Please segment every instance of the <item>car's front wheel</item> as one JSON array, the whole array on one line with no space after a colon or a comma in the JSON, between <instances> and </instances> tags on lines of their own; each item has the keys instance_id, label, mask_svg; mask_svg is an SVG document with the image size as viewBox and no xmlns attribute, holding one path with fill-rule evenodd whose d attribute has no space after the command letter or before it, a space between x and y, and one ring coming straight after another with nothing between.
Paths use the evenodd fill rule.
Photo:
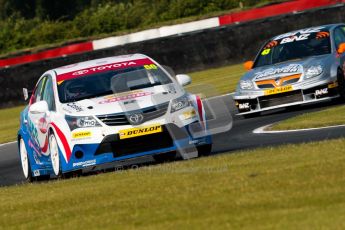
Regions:
<instances>
[{"instance_id":1,"label":"car's front wheel","mask_svg":"<svg viewBox=\"0 0 345 230\"><path fill-rule=\"evenodd\" d=\"M31 182L33 181L32 172L29 160L27 151L24 140L21 137L19 144L20 154L21 160L21 164L24 176L27 181Z\"/></svg>"},{"instance_id":2,"label":"car's front wheel","mask_svg":"<svg viewBox=\"0 0 345 230\"><path fill-rule=\"evenodd\" d=\"M62 173L61 174L61 169L59 151L57 141L54 134L52 132L49 137L49 145L51 161L54 174L58 177L60 177Z\"/></svg>"},{"instance_id":3,"label":"car's front wheel","mask_svg":"<svg viewBox=\"0 0 345 230\"><path fill-rule=\"evenodd\" d=\"M197 148L199 156L209 156L211 153L212 148L212 144L205 144L207 145L198 146Z\"/></svg>"},{"instance_id":4,"label":"car's front wheel","mask_svg":"<svg viewBox=\"0 0 345 230\"><path fill-rule=\"evenodd\" d=\"M342 100L345 101L345 77L342 70L340 69L338 69L337 77L338 85L338 92Z\"/></svg>"}]
</instances>

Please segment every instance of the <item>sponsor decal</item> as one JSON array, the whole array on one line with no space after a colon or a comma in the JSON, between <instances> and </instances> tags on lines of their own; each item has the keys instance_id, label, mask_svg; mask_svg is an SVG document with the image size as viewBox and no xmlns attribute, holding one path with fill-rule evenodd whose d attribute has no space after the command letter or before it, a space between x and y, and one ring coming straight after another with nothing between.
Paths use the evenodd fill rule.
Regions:
<instances>
[{"instance_id":1,"label":"sponsor decal","mask_svg":"<svg viewBox=\"0 0 345 230\"><path fill-rule=\"evenodd\" d=\"M79 131L81 132L76 132L72 133L72 137L73 139L77 139L88 138L92 136L92 133L89 131Z\"/></svg>"},{"instance_id":2,"label":"sponsor decal","mask_svg":"<svg viewBox=\"0 0 345 230\"><path fill-rule=\"evenodd\" d=\"M35 145L36 143L38 147L39 146L38 133L38 132L33 121L28 117L27 119L28 121L28 128L30 135L31 139L35 142Z\"/></svg>"},{"instance_id":3,"label":"sponsor decal","mask_svg":"<svg viewBox=\"0 0 345 230\"><path fill-rule=\"evenodd\" d=\"M137 93L132 93L122 96L120 96L114 95L110 97L108 95L107 99L104 100L99 102L99 104L104 104L116 102L120 101L124 101L141 97L148 96L154 94L151 92L135 92Z\"/></svg>"},{"instance_id":4,"label":"sponsor decal","mask_svg":"<svg viewBox=\"0 0 345 230\"><path fill-rule=\"evenodd\" d=\"M279 87L272 89L266 90L264 91L264 95L269 95L282 93L292 91L293 89L294 88L290 85L286 85L288 86Z\"/></svg>"},{"instance_id":5,"label":"sponsor decal","mask_svg":"<svg viewBox=\"0 0 345 230\"><path fill-rule=\"evenodd\" d=\"M302 34L298 36L299 35L297 35L285 38L281 40L280 44L282 44L298 41L307 40L309 38L310 34Z\"/></svg>"},{"instance_id":6,"label":"sponsor decal","mask_svg":"<svg viewBox=\"0 0 345 230\"><path fill-rule=\"evenodd\" d=\"M73 163L73 167L78 167L80 166L85 167L89 166L94 165L96 164L96 160L94 159L92 160L90 160L81 162Z\"/></svg>"},{"instance_id":7,"label":"sponsor decal","mask_svg":"<svg viewBox=\"0 0 345 230\"><path fill-rule=\"evenodd\" d=\"M239 105L239 109L249 109L250 107L249 103L248 102L246 103L240 103Z\"/></svg>"},{"instance_id":8,"label":"sponsor decal","mask_svg":"<svg viewBox=\"0 0 345 230\"><path fill-rule=\"evenodd\" d=\"M123 69L131 67L143 66L146 68L151 68L149 69L157 68L157 67L150 59L146 58L145 59L141 59L129 61L120 62L107 64L78 70L58 75L57 77L57 81L59 82L65 80L73 79L74 78L81 77L92 74L115 70Z\"/></svg>"},{"instance_id":9,"label":"sponsor decal","mask_svg":"<svg viewBox=\"0 0 345 230\"><path fill-rule=\"evenodd\" d=\"M321 96L327 94L328 94L328 88L323 88L325 89L316 90L315 93L316 98L317 96Z\"/></svg>"},{"instance_id":10,"label":"sponsor decal","mask_svg":"<svg viewBox=\"0 0 345 230\"><path fill-rule=\"evenodd\" d=\"M333 88L338 87L338 82L334 82L329 84L328 85L329 90L330 89Z\"/></svg>"},{"instance_id":11,"label":"sponsor decal","mask_svg":"<svg viewBox=\"0 0 345 230\"><path fill-rule=\"evenodd\" d=\"M285 38L294 36L298 34L300 34L301 35L314 33L321 32L322 29L324 29L324 27L313 27L315 28L311 28L299 30L294 32L290 32L285 34L280 35L274 38L274 40L279 40Z\"/></svg>"},{"instance_id":12,"label":"sponsor decal","mask_svg":"<svg viewBox=\"0 0 345 230\"><path fill-rule=\"evenodd\" d=\"M71 108L77 112L79 112L83 111L82 107L81 107L75 103L68 103L67 106Z\"/></svg>"},{"instance_id":13,"label":"sponsor decal","mask_svg":"<svg viewBox=\"0 0 345 230\"><path fill-rule=\"evenodd\" d=\"M43 163L39 160L38 155L35 151L33 155L36 165L37 164L42 165Z\"/></svg>"},{"instance_id":14,"label":"sponsor decal","mask_svg":"<svg viewBox=\"0 0 345 230\"><path fill-rule=\"evenodd\" d=\"M29 139L28 143L31 149L33 149L35 154L34 155L34 156L38 155L40 157L42 155L40 151L37 147L38 146L34 146L36 145Z\"/></svg>"},{"instance_id":15,"label":"sponsor decal","mask_svg":"<svg viewBox=\"0 0 345 230\"><path fill-rule=\"evenodd\" d=\"M85 74L89 72L89 70L78 70L80 71L73 72L72 75L76 76Z\"/></svg>"},{"instance_id":16,"label":"sponsor decal","mask_svg":"<svg viewBox=\"0 0 345 230\"><path fill-rule=\"evenodd\" d=\"M40 171L38 170L34 170L33 172L34 176L40 176Z\"/></svg>"},{"instance_id":17,"label":"sponsor decal","mask_svg":"<svg viewBox=\"0 0 345 230\"><path fill-rule=\"evenodd\" d=\"M283 68L272 68L265 70L261 72L257 72L255 75L255 80L267 78L269 78L275 75L286 74L301 72L302 72L302 66L298 64L290 64L290 65L282 67Z\"/></svg>"},{"instance_id":18,"label":"sponsor decal","mask_svg":"<svg viewBox=\"0 0 345 230\"><path fill-rule=\"evenodd\" d=\"M119 133L120 140L121 139L125 139L130 138L147 135L157 133L162 132L162 126L160 125L150 125L152 126L148 126L133 128L124 130L120 130Z\"/></svg>"}]
</instances>

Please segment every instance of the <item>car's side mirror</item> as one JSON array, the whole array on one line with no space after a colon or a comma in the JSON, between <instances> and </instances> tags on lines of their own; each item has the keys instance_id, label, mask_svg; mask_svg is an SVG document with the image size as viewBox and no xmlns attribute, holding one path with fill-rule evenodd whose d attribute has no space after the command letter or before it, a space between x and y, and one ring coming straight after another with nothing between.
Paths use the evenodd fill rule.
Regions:
<instances>
[{"instance_id":1,"label":"car's side mirror","mask_svg":"<svg viewBox=\"0 0 345 230\"><path fill-rule=\"evenodd\" d=\"M46 101L40 101L35 103L31 105L30 104L29 111L30 113L35 114L44 113L48 112L48 105Z\"/></svg>"},{"instance_id":2,"label":"car's side mirror","mask_svg":"<svg viewBox=\"0 0 345 230\"><path fill-rule=\"evenodd\" d=\"M254 62L252 61L246 61L243 65L246 70L248 71L252 69L254 64Z\"/></svg>"},{"instance_id":3,"label":"car's side mirror","mask_svg":"<svg viewBox=\"0 0 345 230\"><path fill-rule=\"evenodd\" d=\"M23 88L23 93L24 99L25 101L30 98L33 92L28 90L27 88Z\"/></svg>"},{"instance_id":4,"label":"car's side mirror","mask_svg":"<svg viewBox=\"0 0 345 230\"><path fill-rule=\"evenodd\" d=\"M341 43L338 48L337 52L340 54L343 54L345 51L345 43Z\"/></svg>"},{"instance_id":5,"label":"car's side mirror","mask_svg":"<svg viewBox=\"0 0 345 230\"><path fill-rule=\"evenodd\" d=\"M178 74L177 76L176 74L176 79L178 83L182 86L185 86L190 84L191 83L191 79L190 76L183 74Z\"/></svg>"}]
</instances>

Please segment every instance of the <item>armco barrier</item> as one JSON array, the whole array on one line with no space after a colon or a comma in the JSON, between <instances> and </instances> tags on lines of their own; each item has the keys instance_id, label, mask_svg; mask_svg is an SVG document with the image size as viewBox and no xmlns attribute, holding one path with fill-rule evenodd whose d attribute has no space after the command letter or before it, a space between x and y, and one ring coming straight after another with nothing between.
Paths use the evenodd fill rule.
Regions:
<instances>
[{"instance_id":1,"label":"armco barrier","mask_svg":"<svg viewBox=\"0 0 345 230\"><path fill-rule=\"evenodd\" d=\"M292 30L300 28L344 21L345 17L343 13L345 9L345 5L337 5L332 7L308 11L301 13L284 15L262 20L253 21L236 25L232 24L186 34L172 36L116 46L110 48L52 59L7 68L0 71L0 82L1 86L0 95L0 107L10 103L20 103L22 96L22 87L27 87L32 88L40 75L45 71L52 68L76 62L114 55L133 53L143 53L152 57L162 64L170 66L179 73L184 72L188 72L240 62L253 58L261 44L272 36ZM224 84L228 84L225 80Z\"/></svg>"},{"instance_id":2,"label":"armco barrier","mask_svg":"<svg viewBox=\"0 0 345 230\"><path fill-rule=\"evenodd\" d=\"M315 8L328 6L338 4L345 2L345 0L294 0L296 1L291 1L283 3L250 10L231 14L222 16L219 17L219 22L220 26L235 23L242 22L254 20L281 15L289 13L299 12Z\"/></svg>"}]
</instances>

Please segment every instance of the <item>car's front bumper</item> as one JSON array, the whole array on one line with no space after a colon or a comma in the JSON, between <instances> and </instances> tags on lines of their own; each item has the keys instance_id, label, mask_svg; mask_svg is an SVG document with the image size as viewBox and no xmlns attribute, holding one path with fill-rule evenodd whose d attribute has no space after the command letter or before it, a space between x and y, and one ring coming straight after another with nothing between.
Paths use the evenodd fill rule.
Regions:
<instances>
[{"instance_id":1,"label":"car's front bumper","mask_svg":"<svg viewBox=\"0 0 345 230\"><path fill-rule=\"evenodd\" d=\"M234 96L235 103L239 111L238 115L244 115L256 113L274 109L283 108L296 105L300 105L314 103L325 101L338 97L338 92L337 83L330 82L332 83L326 83L308 88L304 89L297 89L292 91L270 95L262 95L258 96L248 95Z\"/></svg>"},{"instance_id":2,"label":"car's front bumper","mask_svg":"<svg viewBox=\"0 0 345 230\"><path fill-rule=\"evenodd\" d=\"M86 144L76 144L73 148L70 160L62 163L62 171L65 172L79 170L88 171L106 167L108 165L112 167L122 161L131 160L137 158L164 153L168 153L199 146L209 144L211 143L211 137L205 132L205 136L196 138L193 137L188 126L180 128L174 124L170 123L168 124L162 125L162 132L136 137L121 140L118 134L112 134L105 136L100 143ZM202 123L196 123L198 124L202 125Z\"/></svg>"}]
</instances>

